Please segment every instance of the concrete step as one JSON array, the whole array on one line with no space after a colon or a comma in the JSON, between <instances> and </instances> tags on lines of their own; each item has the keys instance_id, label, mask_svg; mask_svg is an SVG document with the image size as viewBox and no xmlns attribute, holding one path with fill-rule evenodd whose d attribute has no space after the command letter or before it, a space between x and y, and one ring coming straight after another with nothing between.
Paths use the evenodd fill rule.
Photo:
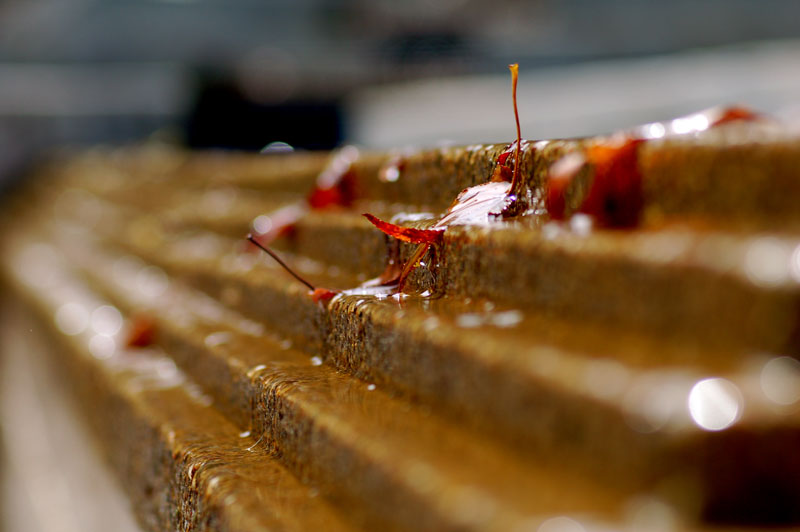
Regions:
<instances>
[{"instance_id":1,"label":"concrete step","mask_svg":"<svg viewBox=\"0 0 800 532\"><path fill-rule=\"evenodd\" d=\"M88 280L111 296L123 314L144 312L156 320L156 342L209 394L214 406L238 424L235 441L241 441L239 430L248 429L247 445L256 444L279 456L282 462L304 481L313 486L353 520L368 528L436 530L506 530L518 526L537 526L556 517L582 523L591 531L605 522L625 520L623 495L608 485L596 485L579 475L544 461L520 461L496 445L404 401L395 400L374 386L349 378L286 345L285 340L270 337L233 312L206 297L169 280L166 291L155 298L146 296L116 263L120 258L87 248L84 243L61 240L71 263L83 268ZM57 269L53 274L72 287L78 284L67 271ZM113 351L107 358L113 364L118 358L140 354ZM51 297L52 292L40 293L34 288L29 295L37 301ZM67 297L46 308L53 312L75 298ZM97 297L85 305L87 309L109 304ZM181 405L169 396L170 410ZM221 439L219 434L209 434L210 442ZM217 424L219 415L203 421Z\"/></svg>"},{"instance_id":2,"label":"concrete step","mask_svg":"<svg viewBox=\"0 0 800 532\"><path fill-rule=\"evenodd\" d=\"M577 324L591 323L616 330L695 346L694 351L706 346L710 351L766 351L793 355L800 347L800 233L702 230L682 225L632 232L587 229L576 222L569 226L548 223L538 227L510 224L484 228L456 226L445 231L442 245L430 252L412 276L408 287L416 293L489 300L511 306L528 308ZM279 247L305 259L308 275L322 279L332 274L335 288L353 287L382 273L395 241L388 240L358 213L343 211L309 212L295 224L291 238L279 243ZM128 236L146 246L162 245L190 257L201 255L208 249L234 251L236 239L226 240L192 225L172 224L169 212L153 217L154 211L141 211L95 198L90 201L96 211L90 218L104 217L102 230L109 238ZM414 244L400 244L398 258L406 258L413 252Z\"/></svg>"},{"instance_id":3,"label":"concrete step","mask_svg":"<svg viewBox=\"0 0 800 532\"><path fill-rule=\"evenodd\" d=\"M455 226L446 231L441 249L411 279L417 291L489 298L507 303L530 305L572 319L641 330L649 334L724 347L792 353L798 350L800 314L800 261L800 232L769 232L738 227L723 229L684 224L663 225L664 215L653 216L662 220L659 228L629 232L592 229L584 217L567 224L515 222L480 229ZM388 190L397 183L370 179L365 171L361 181L376 185L369 198L382 194L380 203L362 200L351 210L308 211L293 227L292 238L278 246L351 273L358 279L376 276L383 270L387 251L382 237L359 213L374 207L393 214L413 206L391 203L411 197ZM149 203L147 212L160 212L161 232L197 227L233 236L247 231L260 204L267 213L286 205L286 194L267 201L249 196L242 190L229 194L218 188L187 195L181 183L159 183L163 204ZM743 144L737 128L708 132L691 143L678 139L647 143L642 152L649 169L663 163L650 161L660 153L665 165L685 160L670 150L700 150L716 160L734 160L743 174L761 183L771 175L780 174L780 183L793 181L789 160L798 149L794 140ZM431 151L404 157L402 167L416 191L435 189L433 181L445 183L454 190L478 182L502 146ZM676 178L675 191L664 190L655 195L659 201L690 204L684 197L692 186L700 186L704 175L720 186L739 187L739 181L714 177L716 165L704 165L710 170L690 182ZM563 140L551 149L529 145L524 167L532 177L558 155L578 145ZM699 217L715 198L733 198L734 188L701 194L697 206ZM793 197L790 184L782 185L764 191L780 198ZM131 194L109 195L91 176L85 179L106 198L118 200ZM757 216L743 202L741 220ZM410 256L413 246L401 245L401 256ZM212 208L214 203L227 202L223 214ZM750 167L761 167L758 178ZM757 204L771 205L773 200L765 199ZM541 175L532 184L543 186ZM716 216L716 222L725 223L725 216ZM389 164L400 164L388 156ZM778 212L771 208L763 216Z\"/></svg>"},{"instance_id":4,"label":"concrete step","mask_svg":"<svg viewBox=\"0 0 800 532\"><path fill-rule=\"evenodd\" d=\"M20 254L9 255L4 272L22 298L38 314L38 319L27 318L26 327L10 333L27 335L32 330L42 343L50 364L61 375L84 408L88 420L128 496L141 525L148 530L182 529L243 531L264 530L353 530L340 513L311 486L301 483L284 466L258 445L257 438L235 425L212 406L212 399L159 348L135 349L125 348L124 330L117 330L127 320L111 304L82 283L46 244L27 243Z\"/></svg>"},{"instance_id":5,"label":"concrete step","mask_svg":"<svg viewBox=\"0 0 800 532\"><path fill-rule=\"evenodd\" d=\"M681 516L683 528L715 523L791 523L800 521L795 487L800 468L791 457L800 432L800 382L797 355L800 234L777 195L796 195L791 180L796 140L770 137L764 148L743 140L740 130L720 129L681 140L646 141L637 152L643 187L642 226L626 230L599 229L580 216L557 223L538 210L514 221L449 227L402 292L360 284L383 270L388 256L402 262L415 248L390 242L359 215L362 208L419 228L430 227L462 188L486 182L505 146L484 146L356 156L352 149L321 157L262 158L184 154L165 151L89 153L59 166L62 181L24 191L6 219L6 234L19 236L24 245L40 240L61 249L66 273L74 269L126 314L143 311L156 320L157 341L209 396L229 425L256 434L292 474L313 484L358 526L406 529L506 529L513 524L536 528L559 516L585 527L637 528L626 511L628 496L643 493L668 501L669 520ZM255 213L289 203L304 208L289 237L275 241L288 261L318 286L343 290L329 301L315 302L301 285L234 236L239 223L246 234ZM533 201L546 195L551 164L569 153L584 153L596 139L525 144L522 161L523 181ZM345 204L317 210L307 200L333 173L352 172L357 193ZM664 180L682 157L711 160L690 179ZM731 156L744 177L722 180ZM715 197L679 201L699 186ZM746 198L744 189L757 191L767 208ZM766 183L774 173L783 190L775 192Z\"/></svg>"},{"instance_id":6,"label":"concrete step","mask_svg":"<svg viewBox=\"0 0 800 532\"><path fill-rule=\"evenodd\" d=\"M612 479L620 490L659 489L678 505L687 489L695 494L703 512L713 515L730 511L729 504L753 501L748 482L762 477L784 487L797 472L781 471L786 477L774 477L777 464L754 458L755 446L719 453L711 470L703 460L739 437L760 441L759 446L784 446L798 429L796 416L769 398L770 381L761 377L786 360L742 351L706 350L654 341L628 334L614 339L603 338L603 330L553 320L520 307L501 306L486 300L375 297L374 293L352 290L333 300L325 310L311 300L303 289L269 264L242 254L235 242L206 234L202 258L186 251L200 247L191 241L118 239L114 242L187 281L291 339L294 344L352 374L426 404L447 415L454 416L510 447L519 457L534 452L562 464L576 466L599 479ZM709 434L709 420L701 416L702 406L690 407L690 397L702 397L706 386L722 388L736 429ZM734 489L728 480L733 473L747 481ZM92 239L91 233L84 233L72 245ZM230 381L228 373L216 371L224 381ZM84 266L97 268L96 259ZM55 225L47 230L59 234ZM56 239L67 241L69 233ZM785 451L774 456L780 461Z\"/></svg>"}]
</instances>

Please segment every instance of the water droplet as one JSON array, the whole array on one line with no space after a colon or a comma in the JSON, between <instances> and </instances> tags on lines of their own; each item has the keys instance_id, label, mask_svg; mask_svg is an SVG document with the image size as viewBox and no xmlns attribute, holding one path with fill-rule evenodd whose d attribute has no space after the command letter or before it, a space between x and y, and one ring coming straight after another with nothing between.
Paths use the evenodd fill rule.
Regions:
<instances>
[{"instance_id":1,"label":"water droplet","mask_svg":"<svg viewBox=\"0 0 800 532\"><path fill-rule=\"evenodd\" d=\"M466 328L471 328L480 327L484 322L484 318L480 314L474 313L465 313L460 315L456 319L456 323L459 327Z\"/></svg>"},{"instance_id":2,"label":"water droplet","mask_svg":"<svg viewBox=\"0 0 800 532\"><path fill-rule=\"evenodd\" d=\"M585 214L579 213L575 213L570 219L569 223L571 232L576 235L584 237L590 235L592 230L593 221L591 217Z\"/></svg>"},{"instance_id":3,"label":"water droplet","mask_svg":"<svg viewBox=\"0 0 800 532\"><path fill-rule=\"evenodd\" d=\"M259 337L265 334L265 328L263 324L247 319L243 319L238 324L240 329L244 332L253 336Z\"/></svg>"},{"instance_id":4,"label":"water droplet","mask_svg":"<svg viewBox=\"0 0 800 532\"><path fill-rule=\"evenodd\" d=\"M90 340L88 346L90 353L96 358L101 360L111 358L116 350L116 344L114 340L108 336L99 334L96 334Z\"/></svg>"},{"instance_id":5,"label":"water droplet","mask_svg":"<svg viewBox=\"0 0 800 532\"><path fill-rule=\"evenodd\" d=\"M696 383L691 390L688 397L688 407L691 417L698 426L708 431L718 431L730 427L739 419L743 404L743 399L741 393L734 383L722 378L707 378Z\"/></svg>"},{"instance_id":6,"label":"water droplet","mask_svg":"<svg viewBox=\"0 0 800 532\"><path fill-rule=\"evenodd\" d=\"M439 327L440 322L439 319L435 316L430 316L423 321L423 326L426 331L432 331Z\"/></svg>"},{"instance_id":7,"label":"water droplet","mask_svg":"<svg viewBox=\"0 0 800 532\"><path fill-rule=\"evenodd\" d=\"M267 155L274 154L281 154L290 153L294 151L294 147L285 142L279 141L275 141L267 144L259 153Z\"/></svg>"},{"instance_id":8,"label":"water droplet","mask_svg":"<svg viewBox=\"0 0 800 532\"><path fill-rule=\"evenodd\" d=\"M374 384L370 384L367 386L367 390L372 391L374 391L376 389L376 385Z\"/></svg>"},{"instance_id":9,"label":"water droplet","mask_svg":"<svg viewBox=\"0 0 800 532\"><path fill-rule=\"evenodd\" d=\"M252 225L253 231L258 234L261 235L268 233L272 229L273 225L271 218L267 215L263 214L258 216L253 220Z\"/></svg>"},{"instance_id":10,"label":"water droplet","mask_svg":"<svg viewBox=\"0 0 800 532\"><path fill-rule=\"evenodd\" d=\"M395 182L399 179L400 175L400 171L398 167L394 165L385 168L381 176L385 181L390 182Z\"/></svg>"},{"instance_id":11,"label":"water droplet","mask_svg":"<svg viewBox=\"0 0 800 532\"><path fill-rule=\"evenodd\" d=\"M232 338L231 333L224 331L220 331L218 332L212 333L206 336L204 340L205 345L210 348L230 342Z\"/></svg>"},{"instance_id":12,"label":"water droplet","mask_svg":"<svg viewBox=\"0 0 800 532\"><path fill-rule=\"evenodd\" d=\"M698 114L675 119L670 122L670 128L672 133L680 135L680 134L695 133L707 129L709 125L708 118L702 114Z\"/></svg>"},{"instance_id":13,"label":"water droplet","mask_svg":"<svg viewBox=\"0 0 800 532\"><path fill-rule=\"evenodd\" d=\"M790 266L792 261L794 249L775 237L762 237L751 243L747 250L744 262L745 273L749 279L755 283L769 287L778 285L789 280L791 273Z\"/></svg>"},{"instance_id":14,"label":"water droplet","mask_svg":"<svg viewBox=\"0 0 800 532\"><path fill-rule=\"evenodd\" d=\"M250 378L254 377L255 375L264 370L267 366L263 364L259 364L250 369L247 373L247 376Z\"/></svg>"},{"instance_id":15,"label":"water droplet","mask_svg":"<svg viewBox=\"0 0 800 532\"><path fill-rule=\"evenodd\" d=\"M311 358L311 364L314 366L318 366L322 365L323 362L320 356L315 356Z\"/></svg>"},{"instance_id":16,"label":"water droplet","mask_svg":"<svg viewBox=\"0 0 800 532\"><path fill-rule=\"evenodd\" d=\"M523 316L521 312L516 310L510 310L508 311L500 312L490 315L490 323L498 327L507 328L513 327L522 322Z\"/></svg>"},{"instance_id":17,"label":"water droplet","mask_svg":"<svg viewBox=\"0 0 800 532\"><path fill-rule=\"evenodd\" d=\"M121 314L116 307L109 305L103 305L94 310L91 315L90 321L92 329L98 334L106 336L113 336L119 332L123 324L123 319Z\"/></svg>"},{"instance_id":18,"label":"water droplet","mask_svg":"<svg viewBox=\"0 0 800 532\"><path fill-rule=\"evenodd\" d=\"M549 222L542 226L542 237L546 240L552 240L556 238L560 233L561 229L558 223L554 222Z\"/></svg>"},{"instance_id":19,"label":"water droplet","mask_svg":"<svg viewBox=\"0 0 800 532\"><path fill-rule=\"evenodd\" d=\"M666 129L663 124L659 123L652 123L644 126L644 137L651 139L656 139L661 138L666 134Z\"/></svg>"}]
</instances>

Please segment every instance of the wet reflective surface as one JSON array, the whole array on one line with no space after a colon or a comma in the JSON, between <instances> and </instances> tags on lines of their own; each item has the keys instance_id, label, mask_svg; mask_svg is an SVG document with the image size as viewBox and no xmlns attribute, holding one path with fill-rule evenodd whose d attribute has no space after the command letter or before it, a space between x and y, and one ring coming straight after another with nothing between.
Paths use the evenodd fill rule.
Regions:
<instances>
[{"instance_id":1,"label":"wet reflective surface","mask_svg":"<svg viewBox=\"0 0 800 532\"><path fill-rule=\"evenodd\" d=\"M507 207L509 182L485 182L508 146L477 146L374 156L347 150L298 173L278 196L291 167L228 166L227 160L156 157L137 166L95 154L73 170L69 187L39 192L55 206L44 213L33 211L3 236L4 266L14 287L38 310L71 361L102 378L101 394L122 394L122 405L143 404L146 420L162 437L153 444L169 451L189 520L198 497L232 519L288 519L302 530L329 518L339 528L464 529L569 531L703 528L700 516L720 500L735 501L737 509L764 502L744 481L724 490L706 456L730 478L745 479L795 472L785 458L800 427L800 363L794 358L800 239L795 232L729 230L725 225L662 224L630 231L609 231L586 213L554 222L535 209L519 219L501 222L493 215ZM402 262L414 248L392 246L358 214L366 206L394 224L417 227L446 224L445 237L423 254L404 291L367 280L381 272L388 257ZM549 165L581 142L525 143L520 162L531 205L540 197ZM273 237L282 257L316 285L338 289L336 297L320 302L266 258L249 251L234 229ZM643 137L671 143L671 135L698 136L717 120L701 115L643 126ZM309 208L307 192L317 185L316 201L327 201L350 170L357 172L361 195L353 207ZM138 348L127 347L137 314L152 321L152 339ZM296 213L291 234L272 235L282 224L279 212ZM135 450L136 435L118 428ZM87 387L93 381L77 372L73 378ZM431 197L410 202L423 188Z\"/></svg>"}]
</instances>

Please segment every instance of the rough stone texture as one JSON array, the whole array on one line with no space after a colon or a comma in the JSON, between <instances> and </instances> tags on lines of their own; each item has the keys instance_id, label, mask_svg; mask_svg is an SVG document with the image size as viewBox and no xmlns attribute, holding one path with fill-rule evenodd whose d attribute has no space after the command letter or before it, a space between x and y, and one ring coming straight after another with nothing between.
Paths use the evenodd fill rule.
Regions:
<instances>
[{"instance_id":1,"label":"rough stone texture","mask_svg":"<svg viewBox=\"0 0 800 532\"><path fill-rule=\"evenodd\" d=\"M124 331L112 335L118 348L107 351L88 333L71 336L53 329L55 353L65 352L65 373L85 405L104 404L91 417L117 471L131 483L130 495L141 521L150 529L230 529L331 527L399 530L534 529L555 516L576 521L588 531L603 526L636 530L677 520L682 528L702 528L707 523L795 523L800 520L794 443L800 434L800 372L788 356L798 353L799 237L785 196L797 197L790 164L800 147L785 138L756 146L737 137L646 144L641 160L646 198L644 227L621 231L550 222L541 210L549 165L567 152L584 149L582 140L526 144L521 168L525 193L535 209L525 217L473 227L449 227L410 278L404 294L359 284L383 271L388 257L401 262L415 251L411 244L396 246L359 215L366 211L403 220L420 209L439 216L463 188L486 182L504 145L449 148L402 154L363 154L354 165L360 195L353 206L311 211L274 245L314 285L346 291L327 302L314 302L305 289L243 241L254 216L306 198L329 159L327 155L261 157L173 152L160 148L79 154L42 169L40 179L11 199L2 237L3 265L8 286L23 296L52 330L53 316L81 288L88 310L114 304L128 329L139 314L152 318L160 360L176 364L181 383L137 390L142 369L115 370L123 361L157 356L122 348ZM665 184L686 153L700 150L715 164L694 166ZM421 216L408 224L429 227L435 218ZM782 233L764 232L785 221ZM664 223L679 216L693 224ZM773 175L781 190L764 185Z\"/></svg>"}]
</instances>

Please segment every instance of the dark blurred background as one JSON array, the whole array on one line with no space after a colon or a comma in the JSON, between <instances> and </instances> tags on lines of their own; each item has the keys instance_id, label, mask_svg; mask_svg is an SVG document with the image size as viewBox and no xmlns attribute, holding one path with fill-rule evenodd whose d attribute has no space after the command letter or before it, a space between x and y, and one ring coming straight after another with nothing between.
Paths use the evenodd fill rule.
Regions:
<instances>
[{"instance_id":1,"label":"dark blurred background","mask_svg":"<svg viewBox=\"0 0 800 532\"><path fill-rule=\"evenodd\" d=\"M327 149L349 141L371 146L508 140L513 134L506 64L520 62L520 110L523 116L523 135L528 138L588 134L731 100L741 101L773 111L791 109L799 93L800 3L795 0L612 0L542 0L526 2L502 0L286 0L0 0L0 181L9 181L42 151L54 146L123 143L153 138L200 148L215 147L257 150L274 141L285 142L297 148Z\"/></svg>"}]
</instances>

